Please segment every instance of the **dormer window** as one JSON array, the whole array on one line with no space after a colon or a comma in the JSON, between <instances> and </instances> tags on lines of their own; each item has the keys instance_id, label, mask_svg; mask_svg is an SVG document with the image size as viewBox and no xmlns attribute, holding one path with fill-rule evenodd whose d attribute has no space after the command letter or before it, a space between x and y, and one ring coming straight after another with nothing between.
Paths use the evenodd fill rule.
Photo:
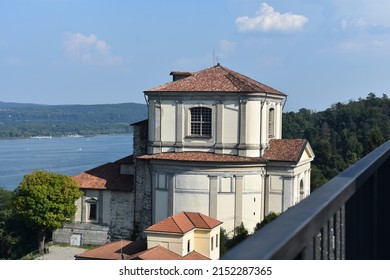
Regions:
<instances>
[{"instance_id":1,"label":"dormer window","mask_svg":"<svg viewBox=\"0 0 390 280\"><path fill-rule=\"evenodd\" d=\"M191 121L191 126L190 128L191 136L202 136L211 137L212 117L212 111L210 108L204 107L196 107L190 109Z\"/></svg>"}]
</instances>

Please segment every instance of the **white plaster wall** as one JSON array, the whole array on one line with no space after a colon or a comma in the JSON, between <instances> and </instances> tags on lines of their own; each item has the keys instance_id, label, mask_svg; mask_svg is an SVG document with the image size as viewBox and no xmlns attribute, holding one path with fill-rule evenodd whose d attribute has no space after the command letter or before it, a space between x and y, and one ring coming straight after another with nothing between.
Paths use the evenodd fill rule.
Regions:
<instances>
[{"instance_id":1,"label":"white plaster wall","mask_svg":"<svg viewBox=\"0 0 390 280\"><path fill-rule=\"evenodd\" d=\"M279 176L275 175L277 176L270 176L269 181L270 179L269 200L269 212L281 213L283 210L283 187L284 189L283 181L284 183L283 177Z\"/></svg>"},{"instance_id":2,"label":"white plaster wall","mask_svg":"<svg viewBox=\"0 0 390 280\"><path fill-rule=\"evenodd\" d=\"M159 233L146 233L147 237L147 249L152 248L160 245L180 255L182 254L183 248L183 236L181 235L171 235Z\"/></svg>"},{"instance_id":3,"label":"white plaster wall","mask_svg":"<svg viewBox=\"0 0 390 280\"><path fill-rule=\"evenodd\" d=\"M243 206L242 204L243 211L243 215L242 220L246 229L251 233L261 218L261 207L263 204L261 198L261 194L259 193L244 193L243 196Z\"/></svg>"},{"instance_id":4,"label":"white plaster wall","mask_svg":"<svg viewBox=\"0 0 390 280\"><path fill-rule=\"evenodd\" d=\"M235 193L218 193L217 201L218 205L217 210L217 215L216 219L224 223L222 226L227 232L228 233L234 229L235 217Z\"/></svg>"},{"instance_id":5,"label":"white plaster wall","mask_svg":"<svg viewBox=\"0 0 390 280\"><path fill-rule=\"evenodd\" d=\"M257 175L245 175L244 178L244 191L259 191L261 190L262 182L263 181L261 175L259 174Z\"/></svg>"},{"instance_id":6,"label":"white plaster wall","mask_svg":"<svg viewBox=\"0 0 390 280\"><path fill-rule=\"evenodd\" d=\"M74 218L75 223L76 222L80 222L82 221L81 217L82 213L82 200L85 199L83 195L82 197L78 198L75 203L75 204L77 208Z\"/></svg>"},{"instance_id":7,"label":"white plaster wall","mask_svg":"<svg viewBox=\"0 0 390 280\"><path fill-rule=\"evenodd\" d=\"M165 102L161 104L161 123L162 121L161 130L161 141L164 142L174 142L176 137L175 132L176 134L176 106L175 102Z\"/></svg>"},{"instance_id":8,"label":"white plaster wall","mask_svg":"<svg viewBox=\"0 0 390 280\"><path fill-rule=\"evenodd\" d=\"M219 246L220 234L220 226L217 227L213 228L209 233L209 246L211 246L211 237L213 237L214 241L214 246L212 251L210 247L210 254L208 255L210 259L215 260L219 259L220 257L220 250ZM218 234L218 246L216 246L216 237Z\"/></svg>"},{"instance_id":9,"label":"white plaster wall","mask_svg":"<svg viewBox=\"0 0 390 280\"><path fill-rule=\"evenodd\" d=\"M157 125L155 121L155 103L152 101L155 101L151 99L152 100L149 100L148 120L148 141L153 142L155 138L155 132L154 134L155 126Z\"/></svg>"},{"instance_id":10,"label":"white plaster wall","mask_svg":"<svg viewBox=\"0 0 390 280\"><path fill-rule=\"evenodd\" d=\"M261 107L260 101L248 101L246 105L246 134L246 143L250 145L260 145L260 105Z\"/></svg>"},{"instance_id":11,"label":"white plaster wall","mask_svg":"<svg viewBox=\"0 0 390 280\"><path fill-rule=\"evenodd\" d=\"M225 102L223 112L224 121L223 122L223 142L229 144L238 144L239 140L239 106L238 102Z\"/></svg>"},{"instance_id":12,"label":"white plaster wall","mask_svg":"<svg viewBox=\"0 0 390 280\"><path fill-rule=\"evenodd\" d=\"M185 234L182 239L181 253L178 253L182 256L183 256L187 255L190 252L197 249L195 247L195 242L194 238L195 234L195 230L192 230L186 233ZM188 245L187 247L188 241L190 241L190 249L188 253Z\"/></svg>"},{"instance_id":13,"label":"white plaster wall","mask_svg":"<svg viewBox=\"0 0 390 280\"><path fill-rule=\"evenodd\" d=\"M182 211L188 211L199 212L209 216L209 180L207 175L176 175L175 179L174 208L174 214L178 213Z\"/></svg>"}]
</instances>

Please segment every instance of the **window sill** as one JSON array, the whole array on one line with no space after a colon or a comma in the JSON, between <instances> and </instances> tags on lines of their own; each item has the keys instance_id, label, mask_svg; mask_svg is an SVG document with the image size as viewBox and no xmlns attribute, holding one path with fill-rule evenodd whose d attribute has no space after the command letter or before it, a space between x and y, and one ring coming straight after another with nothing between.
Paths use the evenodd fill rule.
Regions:
<instances>
[{"instance_id":1,"label":"window sill","mask_svg":"<svg viewBox=\"0 0 390 280\"><path fill-rule=\"evenodd\" d=\"M199 135L189 135L191 136L186 136L185 139L190 139L190 140L192 139L197 140L201 139L199 140L211 140L212 138L212 136L210 135L205 136Z\"/></svg>"}]
</instances>

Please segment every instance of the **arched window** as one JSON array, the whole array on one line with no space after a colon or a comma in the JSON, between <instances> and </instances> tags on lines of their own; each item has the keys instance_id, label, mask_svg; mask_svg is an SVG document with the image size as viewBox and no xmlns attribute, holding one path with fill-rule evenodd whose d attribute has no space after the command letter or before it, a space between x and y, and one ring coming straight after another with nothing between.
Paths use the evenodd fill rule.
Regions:
<instances>
[{"instance_id":1,"label":"arched window","mask_svg":"<svg viewBox=\"0 0 390 280\"><path fill-rule=\"evenodd\" d=\"M303 200L304 198L304 183L302 178L300 181L300 200Z\"/></svg>"},{"instance_id":2,"label":"arched window","mask_svg":"<svg viewBox=\"0 0 390 280\"><path fill-rule=\"evenodd\" d=\"M268 128L269 138L274 138L275 136L275 112L274 108L270 108L269 111Z\"/></svg>"},{"instance_id":3,"label":"arched window","mask_svg":"<svg viewBox=\"0 0 390 280\"><path fill-rule=\"evenodd\" d=\"M191 119L191 128L190 126L192 136L211 136L212 116L212 111L210 108L204 107L196 107L190 109Z\"/></svg>"}]
</instances>

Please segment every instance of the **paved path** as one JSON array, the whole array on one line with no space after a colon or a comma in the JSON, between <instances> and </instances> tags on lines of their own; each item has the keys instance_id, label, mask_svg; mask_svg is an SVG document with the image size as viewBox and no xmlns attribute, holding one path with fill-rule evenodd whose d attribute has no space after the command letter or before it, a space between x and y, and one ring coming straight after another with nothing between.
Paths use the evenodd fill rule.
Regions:
<instances>
[{"instance_id":1,"label":"paved path","mask_svg":"<svg viewBox=\"0 0 390 280\"><path fill-rule=\"evenodd\" d=\"M78 254L87 250L79 247L66 246L66 247L62 246L54 245L49 247L49 253L39 257L35 259L38 260L75 260L74 255Z\"/></svg>"}]
</instances>

